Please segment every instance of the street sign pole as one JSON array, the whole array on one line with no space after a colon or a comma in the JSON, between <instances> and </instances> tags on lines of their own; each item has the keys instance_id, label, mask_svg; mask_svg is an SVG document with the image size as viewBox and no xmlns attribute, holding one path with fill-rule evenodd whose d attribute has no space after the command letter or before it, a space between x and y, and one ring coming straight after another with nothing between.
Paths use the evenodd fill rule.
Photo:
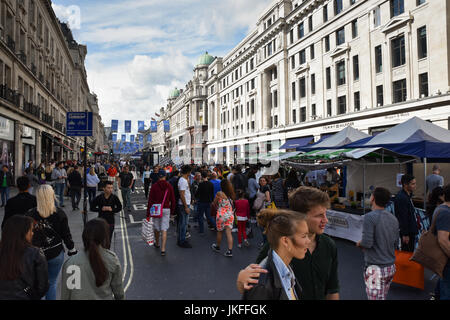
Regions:
<instances>
[{"instance_id":1,"label":"street sign pole","mask_svg":"<svg viewBox=\"0 0 450 320\"><path fill-rule=\"evenodd\" d=\"M85 136L84 139L84 192L83 211L83 221L84 225L86 225L87 219L87 198L88 194L87 189L87 136Z\"/></svg>"}]
</instances>

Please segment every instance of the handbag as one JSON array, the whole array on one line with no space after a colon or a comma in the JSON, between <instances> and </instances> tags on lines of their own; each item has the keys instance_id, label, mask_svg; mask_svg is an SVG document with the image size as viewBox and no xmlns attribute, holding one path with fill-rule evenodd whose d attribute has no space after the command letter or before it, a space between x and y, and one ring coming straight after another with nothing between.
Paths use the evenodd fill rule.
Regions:
<instances>
[{"instance_id":1,"label":"handbag","mask_svg":"<svg viewBox=\"0 0 450 320\"><path fill-rule=\"evenodd\" d=\"M253 204L253 209L257 211L258 211L262 208L264 204L265 194L259 191L258 190L256 197L256 198Z\"/></svg>"},{"instance_id":2,"label":"handbag","mask_svg":"<svg viewBox=\"0 0 450 320\"><path fill-rule=\"evenodd\" d=\"M146 245L153 246L154 244L154 235L153 224L153 220L149 217L145 219L143 219L142 224L142 228L141 233L143 240L148 244Z\"/></svg>"},{"instance_id":3,"label":"handbag","mask_svg":"<svg viewBox=\"0 0 450 320\"><path fill-rule=\"evenodd\" d=\"M276 205L275 204L273 200L271 203L267 205L267 208L270 209L277 209Z\"/></svg>"},{"instance_id":4,"label":"handbag","mask_svg":"<svg viewBox=\"0 0 450 320\"><path fill-rule=\"evenodd\" d=\"M443 278L443 271L448 261L448 258L446 254L442 249L438 241L438 237L434 234L436 227L436 221L438 214L439 216L440 211L437 211L432 221L431 229L422 234L419 240L417 249L415 251L410 260L416 262L438 274L440 278Z\"/></svg>"},{"instance_id":5,"label":"handbag","mask_svg":"<svg viewBox=\"0 0 450 320\"><path fill-rule=\"evenodd\" d=\"M396 272L393 279L393 282L404 285L417 288L424 290L424 270L423 266L415 262L410 260L413 254L412 252L403 251L395 250L395 262Z\"/></svg>"},{"instance_id":6,"label":"handbag","mask_svg":"<svg viewBox=\"0 0 450 320\"><path fill-rule=\"evenodd\" d=\"M169 189L166 189L163 200L161 204L153 204L149 211L150 217L155 218L162 218L163 214L163 206L165 202L167 194Z\"/></svg>"}]
</instances>

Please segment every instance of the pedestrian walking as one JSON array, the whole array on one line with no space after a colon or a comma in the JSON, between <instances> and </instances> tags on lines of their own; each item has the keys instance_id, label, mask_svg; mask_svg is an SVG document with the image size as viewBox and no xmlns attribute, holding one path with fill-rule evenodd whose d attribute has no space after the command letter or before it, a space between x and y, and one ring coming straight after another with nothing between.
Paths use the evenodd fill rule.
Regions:
<instances>
[{"instance_id":1,"label":"pedestrian walking","mask_svg":"<svg viewBox=\"0 0 450 320\"><path fill-rule=\"evenodd\" d=\"M157 183L159 179L159 175L158 175L160 168L159 166L154 166L153 171L150 175L151 183L154 184L152 183Z\"/></svg>"},{"instance_id":2,"label":"pedestrian walking","mask_svg":"<svg viewBox=\"0 0 450 320\"><path fill-rule=\"evenodd\" d=\"M440 174L440 166L436 164L434 164L432 170L432 174L426 177L426 191L427 193L431 193L436 187L443 187L444 185L444 179Z\"/></svg>"},{"instance_id":3,"label":"pedestrian walking","mask_svg":"<svg viewBox=\"0 0 450 320\"><path fill-rule=\"evenodd\" d=\"M145 194L145 198L148 199L149 193L149 189L151 182L150 175L151 173L150 168L149 166L145 166L145 169L142 176L143 176L144 190Z\"/></svg>"},{"instance_id":4,"label":"pedestrian walking","mask_svg":"<svg viewBox=\"0 0 450 320\"><path fill-rule=\"evenodd\" d=\"M34 171L33 167L28 167L25 171L25 176L29 179L30 185L29 193L33 195L34 195L35 188L39 185L39 180L35 174L34 175Z\"/></svg>"},{"instance_id":5,"label":"pedestrian walking","mask_svg":"<svg viewBox=\"0 0 450 320\"><path fill-rule=\"evenodd\" d=\"M131 169L131 173L133 177L133 181L131 189L132 192L135 192L135 184L138 178L137 171L136 173L136 168L134 165Z\"/></svg>"},{"instance_id":6,"label":"pedestrian walking","mask_svg":"<svg viewBox=\"0 0 450 320\"><path fill-rule=\"evenodd\" d=\"M149 217L151 207L155 204L161 204L163 213L161 218L152 218L154 227L155 239L155 248L161 248L161 255L166 256L167 231L170 225L170 217L175 214L176 202L173 187L166 180L166 173L163 169L158 171L159 181L152 185L149 196L147 208L147 217ZM161 241L159 240L161 235Z\"/></svg>"},{"instance_id":7,"label":"pedestrian walking","mask_svg":"<svg viewBox=\"0 0 450 320\"><path fill-rule=\"evenodd\" d=\"M7 165L3 165L2 167L2 171L0 173L0 189L2 204L0 207L4 207L9 199L9 195L10 187L15 185L14 184L14 183L12 175L9 171L9 169Z\"/></svg>"},{"instance_id":8,"label":"pedestrian walking","mask_svg":"<svg viewBox=\"0 0 450 320\"><path fill-rule=\"evenodd\" d=\"M33 245L42 249L47 259L49 279L50 284L48 292L46 294L46 300L56 300L56 289L58 276L64 260L64 251L63 242L69 251L68 255L76 254L77 250L76 251L68 223L68 219L64 211L60 208L55 206L55 194L53 188L47 185L42 185L36 190L37 208L32 209L26 214L34 219L34 233L32 241Z\"/></svg>"},{"instance_id":9,"label":"pedestrian walking","mask_svg":"<svg viewBox=\"0 0 450 320\"><path fill-rule=\"evenodd\" d=\"M108 180L112 182L113 182L114 186L114 190L117 190L117 182L116 182L119 171L118 171L115 163L112 163L112 164L107 171L108 176Z\"/></svg>"},{"instance_id":10,"label":"pedestrian walking","mask_svg":"<svg viewBox=\"0 0 450 320\"><path fill-rule=\"evenodd\" d=\"M284 182L281 178L280 171L273 176L272 187L272 197L276 207L279 208L286 208L288 207L287 200L287 192L285 187Z\"/></svg>"},{"instance_id":11,"label":"pedestrian walking","mask_svg":"<svg viewBox=\"0 0 450 320\"><path fill-rule=\"evenodd\" d=\"M199 184L197 189L196 196L198 200L197 207L197 217L199 225L199 233L204 235L204 217L206 217L208 224L210 229L214 230L215 226L215 218L213 219L210 212L211 203L213 202L214 198L214 186L212 182L208 181L208 173L204 170L201 175L202 180Z\"/></svg>"},{"instance_id":12,"label":"pedestrian walking","mask_svg":"<svg viewBox=\"0 0 450 320\"><path fill-rule=\"evenodd\" d=\"M129 168L128 165L124 166L123 170L120 174L118 180L118 184L119 184L122 195L123 203L123 209L127 208L129 213L130 211L131 213L131 200L130 196L131 192L131 188L134 180L133 175L129 172Z\"/></svg>"},{"instance_id":13,"label":"pedestrian walking","mask_svg":"<svg viewBox=\"0 0 450 320\"><path fill-rule=\"evenodd\" d=\"M374 190L370 199L372 211L365 215L363 224L362 239L355 245L363 249L365 263L364 278L366 286L366 292L369 300L386 300L387 295L396 270L395 265L395 250L398 246L398 232L399 226L397 218L389 212L384 209L390 201L391 195L387 189L379 187Z\"/></svg>"},{"instance_id":14,"label":"pedestrian walking","mask_svg":"<svg viewBox=\"0 0 450 320\"><path fill-rule=\"evenodd\" d=\"M30 185L28 177L24 176L17 179L17 186L20 193L14 197L9 199L5 207L5 212L3 221L1 227L3 228L6 221L10 218L15 215L24 215L31 209L37 207L36 197L29 193Z\"/></svg>"},{"instance_id":15,"label":"pedestrian walking","mask_svg":"<svg viewBox=\"0 0 450 320\"><path fill-rule=\"evenodd\" d=\"M52 179L52 175L53 169L51 165L49 164L47 164L45 168L45 184L49 184L52 185L54 184Z\"/></svg>"},{"instance_id":16,"label":"pedestrian walking","mask_svg":"<svg viewBox=\"0 0 450 320\"><path fill-rule=\"evenodd\" d=\"M109 181L108 176L104 167L105 166L99 166L98 173L98 177L100 181L98 185L97 191L102 192L105 186L107 181Z\"/></svg>"},{"instance_id":17,"label":"pedestrian walking","mask_svg":"<svg viewBox=\"0 0 450 320\"><path fill-rule=\"evenodd\" d=\"M181 176L178 180L178 190L179 194L178 207L178 239L177 243L179 247L186 248L192 248L192 246L186 239L187 226L189 217L191 213L191 196L189 178L192 170L190 166L184 165L181 170Z\"/></svg>"},{"instance_id":18,"label":"pedestrian walking","mask_svg":"<svg viewBox=\"0 0 450 320\"><path fill-rule=\"evenodd\" d=\"M211 247L215 252L220 252L220 247L224 230L226 235L228 248L224 255L228 257L232 257L233 242L232 231L234 220L234 207L233 203L234 193L231 183L226 179L221 182L223 191L219 192L216 196L218 206L216 218L216 224L217 232L216 243L213 243ZM231 199L225 192L225 190L228 191L231 196Z\"/></svg>"},{"instance_id":19,"label":"pedestrian walking","mask_svg":"<svg viewBox=\"0 0 450 320\"><path fill-rule=\"evenodd\" d=\"M89 204L91 208L92 204L92 203L96 196L97 187L100 182L100 180L97 175L94 167L92 166L89 171L89 172L86 176L86 180L87 190L85 190L85 196L88 195L89 197Z\"/></svg>"},{"instance_id":20,"label":"pedestrian walking","mask_svg":"<svg viewBox=\"0 0 450 320\"><path fill-rule=\"evenodd\" d=\"M242 248L242 238L244 241L244 245L248 247L249 245L247 238L246 226L247 222L250 218L250 208L249 201L245 197L245 193L241 190L236 191L237 196L237 200L235 201L236 213L236 218L238 222L238 248Z\"/></svg>"},{"instance_id":21,"label":"pedestrian walking","mask_svg":"<svg viewBox=\"0 0 450 320\"><path fill-rule=\"evenodd\" d=\"M428 198L426 210L426 216L428 216L430 228L431 226L432 220L435 209L445 201L444 198L444 194L443 187L436 187L428 194Z\"/></svg>"},{"instance_id":22,"label":"pedestrian walking","mask_svg":"<svg viewBox=\"0 0 450 320\"><path fill-rule=\"evenodd\" d=\"M110 181L107 181L104 188L104 192L95 198L92 203L91 207L91 211L99 213L98 218L103 218L107 222L109 226L109 230L110 242L111 242L115 226L115 219L114 215L122 210L122 204L117 196L113 194L114 182Z\"/></svg>"},{"instance_id":23,"label":"pedestrian walking","mask_svg":"<svg viewBox=\"0 0 450 320\"><path fill-rule=\"evenodd\" d=\"M108 249L110 247L109 238L109 230L108 225L104 219L96 218L87 222L82 234L84 249L69 258L63 265L61 288L61 300L124 300L125 298L122 277L122 272L119 260L116 254ZM74 266L79 270L79 286L69 286L70 282L69 278L73 273Z\"/></svg>"},{"instance_id":24,"label":"pedestrian walking","mask_svg":"<svg viewBox=\"0 0 450 320\"><path fill-rule=\"evenodd\" d=\"M51 179L54 181L55 191L56 194L59 199L59 205L60 207L64 207L64 191L66 184L67 174L65 169L64 168L64 162L60 161L55 169L53 169ZM56 203L55 206L57 205Z\"/></svg>"},{"instance_id":25,"label":"pedestrian walking","mask_svg":"<svg viewBox=\"0 0 450 320\"><path fill-rule=\"evenodd\" d=\"M416 188L416 182L415 177L409 174L406 174L401 177L402 190L398 192L395 198L394 203L395 216L397 217L400 229L401 245L401 250L406 251L413 252L415 245L415 238L418 233L418 229L415 214L415 208L412 199L413 193Z\"/></svg>"},{"instance_id":26,"label":"pedestrian walking","mask_svg":"<svg viewBox=\"0 0 450 320\"><path fill-rule=\"evenodd\" d=\"M285 181L285 188L288 195L295 191L295 190L301 186L301 181L298 179L297 172L295 169L291 169L286 180Z\"/></svg>"},{"instance_id":27,"label":"pedestrian walking","mask_svg":"<svg viewBox=\"0 0 450 320\"><path fill-rule=\"evenodd\" d=\"M298 213L306 213L306 220L308 227L308 236L311 241L304 259L299 259L293 258L290 264L294 273L302 288L302 294L301 299L306 300L339 300L339 294L338 263L336 245L332 239L323 233L328 222L327 215L327 210L330 206L330 199L327 193L311 187L300 187L293 193L289 199L289 205L290 209ZM237 281L237 287L241 294L246 290L250 289L253 285L258 283L258 279L261 273L265 273L268 271L256 264L251 264L239 273ZM256 262L259 263L267 257L270 246L268 242L262 248Z\"/></svg>"},{"instance_id":28,"label":"pedestrian walking","mask_svg":"<svg viewBox=\"0 0 450 320\"><path fill-rule=\"evenodd\" d=\"M245 291L243 295L243 300L297 300L302 299L302 289L290 265L293 258L300 260L304 259L311 241L308 237L308 227L305 214L286 210L281 210L265 209L260 212L257 217L259 223L264 229L270 245L270 249L266 258L261 262L261 266L268 271L265 277L259 281L257 285L250 289Z\"/></svg>"},{"instance_id":29,"label":"pedestrian walking","mask_svg":"<svg viewBox=\"0 0 450 320\"><path fill-rule=\"evenodd\" d=\"M39 180L39 185L44 184L46 183L45 166L44 162L43 164L42 162L36 170L36 174Z\"/></svg>"},{"instance_id":30,"label":"pedestrian walking","mask_svg":"<svg viewBox=\"0 0 450 320\"><path fill-rule=\"evenodd\" d=\"M213 198L215 198L217 193L222 190L221 189L220 184L221 180L218 179L218 176L216 172L212 172L211 176L211 180L210 181L213 185L214 187L214 191Z\"/></svg>"},{"instance_id":31,"label":"pedestrian walking","mask_svg":"<svg viewBox=\"0 0 450 320\"><path fill-rule=\"evenodd\" d=\"M70 195L72 204L72 208L73 210L77 210L79 209L79 205L81 198L81 190L83 186L83 181L81 175L79 171L79 168L76 164L73 168L72 172L68 175L68 185L70 188Z\"/></svg>"},{"instance_id":32,"label":"pedestrian walking","mask_svg":"<svg viewBox=\"0 0 450 320\"><path fill-rule=\"evenodd\" d=\"M33 235L33 218L17 215L10 218L2 229L2 235L0 243L0 300L40 300L48 290L49 286L48 275L47 262L42 250L33 246L31 242Z\"/></svg>"}]
</instances>

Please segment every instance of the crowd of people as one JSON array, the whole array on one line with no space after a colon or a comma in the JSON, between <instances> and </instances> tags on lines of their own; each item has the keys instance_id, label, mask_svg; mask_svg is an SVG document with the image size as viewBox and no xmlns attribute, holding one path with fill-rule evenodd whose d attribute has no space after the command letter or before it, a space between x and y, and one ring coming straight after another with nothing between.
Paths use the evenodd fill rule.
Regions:
<instances>
[{"instance_id":1,"label":"crowd of people","mask_svg":"<svg viewBox=\"0 0 450 320\"><path fill-rule=\"evenodd\" d=\"M177 245L181 248L192 249L190 224L191 216L198 225L198 234L203 237L208 229L216 232L216 240L211 245L211 250L231 259L235 245L231 230L236 229L239 249L250 245L249 239L258 229L261 235L260 254L254 263L241 270L237 278L237 288L244 299L303 300L339 300L338 253L334 240L323 233L328 222L327 213L331 203L329 194L321 189L322 182L292 168L288 173L282 167L275 175L266 175L264 166L196 166L192 165L156 167L130 165L124 162L98 163L90 165L86 174L86 187L84 191L89 197L89 209L98 213L98 218L88 221L83 232L84 251L78 253L74 247L64 207L64 193L71 196L73 211L79 210L79 204L85 180L82 167L75 163L60 162L49 166L42 165L35 171L30 164L22 177L17 178L18 195L6 201L0 246L0 298L56 299L56 279L61 269L68 270L74 265L90 277L82 277L82 290L75 290L80 283L74 280L72 287L62 285L62 299L124 299L120 264L115 254L110 249L115 222L114 215L122 210L131 210L131 194L138 179L143 179L145 197L148 201L147 216L150 220L152 208L162 207L161 216L152 218L155 240L154 246L159 249L161 256L167 256L167 234L172 222L176 221ZM365 263L363 272L368 300L385 300L395 272L395 250L400 246L403 251L414 251L418 229L411 198L416 186L416 179L407 173L402 178L402 188L394 198L386 188L376 187L370 198L372 211L364 216L362 239L355 245L363 250ZM432 176L426 181L429 193L428 215L436 227L436 234L443 251L450 257L450 185L444 186L443 179ZM436 297L448 300L450 296L450 266L448 262L436 288ZM335 184L342 178L332 169L324 172L323 181ZM0 178L3 188L14 184L6 168ZM393 200L395 215L385 209ZM64 244L68 251L69 259L64 263ZM435 166L432 174L439 176L439 167ZM12 247L19 248L17 254L11 254ZM120 190L122 200L115 194ZM21 283L29 284L24 290ZM256 223L259 228L251 228ZM225 233L226 243L222 243Z\"/></svg>"}]
</instances>

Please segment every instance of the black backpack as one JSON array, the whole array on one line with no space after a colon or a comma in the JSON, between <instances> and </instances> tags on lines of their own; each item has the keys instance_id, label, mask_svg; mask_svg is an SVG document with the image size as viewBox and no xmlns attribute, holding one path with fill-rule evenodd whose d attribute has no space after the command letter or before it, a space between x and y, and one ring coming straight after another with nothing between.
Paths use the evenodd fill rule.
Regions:
<instances>
[{"instance_id":1,"label":"black backpack","mask_svg":"<svg viewBox=\"0 0 450 320\"><path fill-rule=\"evenodd\" d=\"M60 235L56 232L52 223L49 218L40 218L36 219L36 216L40 216L36 209L32 209L27 215L31 216L34 220L33 234L32 243L35 247L41 248L43 252L47 255L48 251L62 245L62 239Z\"/></svg>"}]
</instances>

